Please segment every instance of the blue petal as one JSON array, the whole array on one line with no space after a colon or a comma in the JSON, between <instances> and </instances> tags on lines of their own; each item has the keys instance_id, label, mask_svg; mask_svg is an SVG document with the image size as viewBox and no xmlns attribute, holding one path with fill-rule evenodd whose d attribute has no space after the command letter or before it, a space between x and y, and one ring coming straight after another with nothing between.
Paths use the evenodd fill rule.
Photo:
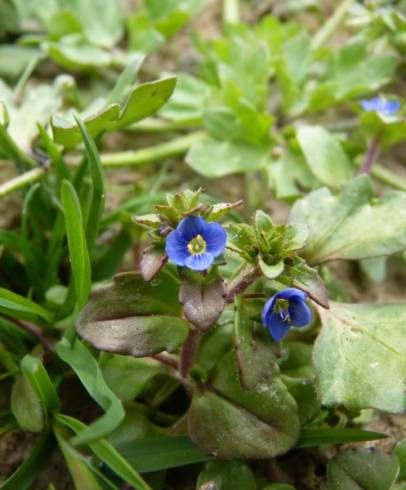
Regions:
<instances>
[{"instance_id":1,"label":"blue petal","mask_svg":"<svg viewBox=\"0 0 406 490\"><path fill-rule=\"evenodd\" d=\"M274 295L266 302L262 311L262 323L264 327L269 327L270 318L273 312L274 305L276 300L276 295Z\"/></svg>"},{"instance_id":2,"label":"blue petal","mask_svg":"<svg viewBox=\"0 0 406 490\"><path fill-rule=\"evenodd\" d=\"M206 252L200 255L189 255L185 261L185 265L189 268L195 270L202 271L208 269L213 262L214 259L213 256L209 253Z\"/></svg>"},{"instance_id":3,"label":"blue petal","mask_svg":"<svg viewBox=\"0 0 406 490\"><path fill-rule=\"evenodd\" d=\"M179 236L183 239L188 243L198 235L202 235L206 222L203 218L196 216L188 216L182 220L179 224L176 229L179 234Z\"/></svg>"},{"instance_id":4,"label":"blue petal","mask_svg":"<svg viewBox=\"0 0 406 490\"><path fill-rule=\"evenodd\" d=\"M219 256L224 250L226 245L227 239L227 235L225 229L218 223L212 222L210 223L206 223L204 227L202 236L206 243L207 247L207 251L215 257Z\"/></svg>"},{"instance_id":5,"label":"blue petal","mask_svg":"<svg viewBox=\"0 0 406 490\"><path fill-rule=\"evenodd\" d=\"M289 303L289 312L290 316L291 324L296 327L303 327L307 325L311 322L312 317L312 313L310 309L305 302L299 301L294 300Z\"/></svg>"},{"instance_id":6,"label":"blue petal","mask_svg":"<svg viewBox=\"0 0 406 490\"><path fill-rule=\"evenodd\" d=\"M180 266L184 266L186 260L190 255L187 249L187 242L179 236L178 230L174 230L167 236L165 245L166 253L171 261L176 264Z\"/></svg>"},{"instance_id":7,"label":"blue petal","mask_svg":"<svg viewBox=\"0 0 406 490\"><path fill-rule=\"evenodd\" d=\"M288 332L290 328L290 326L288 322L284 322L278 314L272 313L269 323L269 330L272 336L276 341L280 341Z\"/></svg>"},{"instance_id":8,"label":"blue petal","mask_svg":"<svg viewBox=\"0 0 406 490\"><path fill-rule=\"evenodd\" d=\"M387 115L389 116L394 114L399 110L400 106L400 102L397 100L390 100L392 101L387 101L384 105L381 110L382 114Z\"/></svg>"},{"instance_id":9,"label":"blue petal","mask_svg":"<svg viewBox=\"0 0 406 490\"><path fill-rule=\"evenodd\" d=\"M307 294L304 292L296 288L287 288L275 294L275 298L278 299L285 299L291 301L289 300L305 301L307 298Z\"/></svg>"},{"instance_id":10,"label":"blue petal","mask_svg":"<svg viewBox=\"0 0 406 490\"><path fill-rule=\"evenodd\" d=\"M380 108L380 99L379 97L375 97L371 99L364 99L360 101L360 104L363 109L368 112L381 109Z\"/></svg>"}]
</instances>

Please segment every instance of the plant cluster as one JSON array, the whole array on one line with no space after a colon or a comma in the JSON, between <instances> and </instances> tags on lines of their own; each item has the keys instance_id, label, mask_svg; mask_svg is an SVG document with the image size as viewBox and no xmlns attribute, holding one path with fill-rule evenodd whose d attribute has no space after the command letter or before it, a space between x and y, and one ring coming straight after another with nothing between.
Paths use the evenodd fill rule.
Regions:
<instances>
[{"instance_id":1,"label":"plant cluster","mask_svg":"<svg viewBox=\"0 0 406 490\"><path fill-rule=\"evenodd\" d=\"M406 445L404 432L387 451L368 449L355 443L377 444L389 436L373 426L377 415L389 417L406 412L406 302L370 300L370 292L387 288L393 268L403 278L406 264L406 186L397 152L405 140L406 122L403 89L406 43L405 1L341 2L326 19L321 1L288 1L266 13L261 1L223 0L223 33L210 41L194 37L194 65L188 70L152 71L148 56L166 56L165 47L210 6L203 0L145 0L125 17L117 0L6 0L0 7L0 164L15 173L0 185L0 198L20 193L19 219L0 228L0 382L5 395L0 411L0 445L15 433L36 435L29 455L13 473L1 476L3 489L58 488L58 482L39 483L51 455L59 450L77 490L100 490L106 488L227 490L352 489L403 490L406 484ZM257 12L256 20L241 22L239 9ZM117 175L131 175L131 186L117 185ZM321 29L308 28L315 19Z\"/></svg>"}]
</instances>

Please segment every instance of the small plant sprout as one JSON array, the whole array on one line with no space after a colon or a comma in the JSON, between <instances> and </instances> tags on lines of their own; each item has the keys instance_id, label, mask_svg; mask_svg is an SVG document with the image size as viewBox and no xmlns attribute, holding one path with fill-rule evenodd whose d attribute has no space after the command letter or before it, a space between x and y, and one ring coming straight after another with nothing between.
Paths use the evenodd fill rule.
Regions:
<instances>
[{"instance_id":1,"label":"small plant sprout","mask_svg":"<svg viewBox=\"0 0 406 490\"><path fill-rule=\"evenodd\" d=\"M280 341L288 332L291 327L304 327L308 325L313 317L310 308L306 305L307 294L300 290L295 288L288 288L275 294L266 303L262 312L262 322L264 327L268 329L271 335L276 341Z\"/></svg>"},{"instance_id":2,"label":"small plant sprout","mask_svg":"<svg viewBox=\"0 0 406 490\"><path fill-rule=\"evenodd\" d=\"M381 96L377 96L370 99L365 99L361 100L360 104L363 110L367 112L375 111L378 112L384 116L392 116L399 110L400 106L400 101L393 99L389 99L385 97Z\"/></svg>"},{"instance_id":3,"label":"small plant sprout","mask_svg":"<svg viewBox=\"0 0 406 490\"><path fill-rule=\"evenodd\" d=\"M168 235L166 242L166 252L170 260L177 265L181 266L185 266L193 270L202 271L208 269L212 264L215 258L222 254L225 248L227 240L227 235L225 229L219 224L214 222L210 223L201 217L195 216L188 216L181 221L175 230Z\"/></svg>"}]
</instances>

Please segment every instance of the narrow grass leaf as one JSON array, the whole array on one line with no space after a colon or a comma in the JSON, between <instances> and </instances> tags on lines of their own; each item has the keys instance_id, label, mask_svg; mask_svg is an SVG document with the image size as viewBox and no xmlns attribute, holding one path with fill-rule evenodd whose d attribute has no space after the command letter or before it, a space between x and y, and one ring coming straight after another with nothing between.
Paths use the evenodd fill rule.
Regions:
<instances>
[{"instance_id":1,"label":"narrow grass leaf","mask_svg":"<svg viewBox=\"0 0 406 490\"><path fill-rule=\"evenodd\" d=\"M307 427L303 427L301 431L301 436L297 446L295 446L300 448L311 447L315 447L324 444L341 444L355 442L362 442L387 438L389 436L383 433L363 430L359 429L343 428L329 428Z\"/></svg>"},{"instance_id":2,"label":"narrow grass leaf","mask_svg":"<svg viewBox=\"0 0 406 490\"><path fill-rule=\"evenodd\" d=\"M126 482L131 485L137 490L152 490L149 486L138 473L120 454L106 439L99 439L99 440L89 444L89 446L96 456L108 466L119 476ZM60 423L64 425L77 434L81 433L89 427L87 425L72 417L58 413L55 417Z\"/></svg>"},{"instance_id":3,"label":"narrow grass leaf","mask_svg":"<svg viewBox=\"0 0 406 490\"><path fill-rule=\"evenodd\" d=\"M4 288L0 288L0 313L21 319L37 321L39 317L49 323L52 322L52 315L46 309L34 302L22 296Z\"/></svg>"},{"instance_id":4,"label":"narrow grass leaf","mask_svg":"<svg viewBox=\"0 0 406 490\"><path fill-rule=\"evenodd\" d=\"M61 404L57 392L41 360L28 354L21 360L21 368L24 375L26 376L36 393L49 411L59 411Z\"/></svg>"},{"instance_id":5,"label":"narrow grass leaf","mask_svg":"<svg viewBox=\"0 0 406 490\"><path fill-rule=\"evenodd\" d=\"M78 197L72 184L68 180L63 180L61 188L61 199L65 217L65 222L69 253L74 281L78 307L81 308L86 302L91 286L91 273L90 262L85 234L81 209Z\"/></svg>"},{"instance_id":6,"label":"narrow grass leaf","mask_svg":"<svg viewBox=\"0 0 406 490\"><path fill-rule=\"evenodd\" d=\"M92 185L92 196L87 217L86 230L86 235L88 248L91 249L96 239L100 223L104 208L105 198L105 188L100 158L95 142L87 130L86 127L79 118L75 118L80 130L81 135L84 142L86 158L88 162Z\"/></svg>"},{"instance_id":7,"label":"narrow grass leaf","mask_svg":"<svg viewBox=\"0 0 406 490\"><path fill-rule=\"evenodd\" d=\"M133 442L120 445L117 449L130 464L138 471L142 473L155 471L209 461L213 459L213 456L204 453L192 442L188 436L170 437L156 438L148 440L137 440Z\"/></svg>"},{"instance_id":8,"label":"narrow grass leaf","mask_svg":"<svg viewBox=\"0 0 406 490\"><path fill-rule=\"evenodd\" d=\"M74 339L71 344L65 336L56 346L56 351L61 359L71 366L92 398L105 410L105 414L98 419L72 440L73 444L90 444L98 439L107 435L115 429L121 422L124 418L125 412L121 402L109 387L104 378L96 360L78 338Z\"/></svg>"}]
</instances>

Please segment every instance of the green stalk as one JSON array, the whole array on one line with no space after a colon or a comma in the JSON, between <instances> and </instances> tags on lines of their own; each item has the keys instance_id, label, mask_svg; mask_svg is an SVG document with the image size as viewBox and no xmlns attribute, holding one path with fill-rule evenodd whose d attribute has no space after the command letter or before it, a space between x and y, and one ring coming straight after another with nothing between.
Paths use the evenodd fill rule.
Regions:
<instances>
[{"instance_id":1,"label":"green stalk","mask_svg":"<svg viewBox=\"0 0 406 490\"><path fill-rule=\"evenodd\" d=\"M168 121L155 118L148 118L146 119L131 125L124 130L129 131L134 131L157 132L176 131L199 127L202 126L202 122L201 118L192 119L186 122L184 121Z\"/></svg>"},{"instance_id":2,"label":"green stalk","mask_svg":"<svg viewBox=\"0 0 406 490\"><path fill-rule=\"evenodd\" d=\"M110 168L115 168L131 166L139 166L144 164L153 162L160 159L182 155L187 152L192 145L203 138L206 134L203 132L196 132L178 138L168 142L155 145L155 146L132 151L128 151L111 153L101 155L101 162L103 167Z\"/></svg>"},{"instance_id":3,"label":"green stalk","mask_svg":"<svg viewBox=\"0 0 406 490\"><path fill-rule=\"evenodd\" d=\"M384 167L378 164L374 164L370 171L370 175L381 182L395 189L406 192L406 184L405 180L401 179L397 174L395 174Z\"/></svg>"},{"instance_id":4,"label":"green stalk","mask_svg":"<svg viewBox=\"0 0 406 490\"><path fill-rule=\"evenodd\" d=\"M223 20L224 24L235 24L239 22L240 20L240 16L239 1L237 0L223 0Z\"/></svg>"},{"instance_id":5,"label":"green stalk","mask_svg":"<svg viewBox=\"0 0 406 490\"><path fill-rule=\"evenodd\" d=\"M30 184L39 180L46 174L47 170L41 167L37 167L16 177L0 185L0 198L5 196L15 191L23 188Z\"/></svg>"},{"instance_id":6,"label":"green stalk","mask_svg":"<svg viewBox=\"0 0 406 490\"><path fill-rule=\"evenodd\" d=\"M340 25L344 19L346 14L349 7L356 0L343 0L341 4L336 8L334 12L324 25L323 25L319 31L317 31L312 40L312 48L317 49L324 45L333 34Z\"/></svg>"}]
</instances>

